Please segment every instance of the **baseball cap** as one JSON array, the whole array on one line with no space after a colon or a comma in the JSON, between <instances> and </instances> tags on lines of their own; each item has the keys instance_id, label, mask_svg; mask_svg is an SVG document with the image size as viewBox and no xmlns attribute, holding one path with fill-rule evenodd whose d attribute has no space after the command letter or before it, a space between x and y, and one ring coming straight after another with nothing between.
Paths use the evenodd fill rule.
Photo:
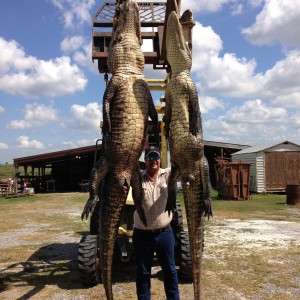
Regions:
<instances>
[{"instance_id":1,"label":"baseball cap","mask_svg":"<svg viewBox=\"0 0 300 300\"><path fill-rule=\"evenodd\" d=\"M149 155L149 154L154 153L158 155L160 158L160 149L158 147L154 146L152 146L148 147L145 151L145 155L146 159Z\"/></svg>"}]
</instances>

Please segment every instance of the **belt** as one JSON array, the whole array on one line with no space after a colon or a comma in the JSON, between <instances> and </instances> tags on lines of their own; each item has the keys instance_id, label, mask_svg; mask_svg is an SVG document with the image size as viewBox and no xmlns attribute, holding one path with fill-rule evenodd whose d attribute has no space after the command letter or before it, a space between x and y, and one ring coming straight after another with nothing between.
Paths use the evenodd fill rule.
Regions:
<instances>
[{"instance_id":1,"label":"belt","mask_svg":"<svg viewBox=\"0 0 300 300\"><path fill-rule=\"evenodd\" d=\"M170 224L170 223L168 224L162 228L158 229L142 229L134 228L136 229L144 232L151 233L158 233L162 232L171 227Z\"/></svg>"}]
</instances>

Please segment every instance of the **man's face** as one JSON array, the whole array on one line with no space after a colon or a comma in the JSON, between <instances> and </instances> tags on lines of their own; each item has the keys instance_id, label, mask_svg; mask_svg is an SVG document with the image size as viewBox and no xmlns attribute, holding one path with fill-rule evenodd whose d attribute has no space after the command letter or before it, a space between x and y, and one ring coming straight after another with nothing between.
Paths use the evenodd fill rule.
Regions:
<instances>
[{"instance_id":1,"label":"man's face","mask_svg":"<svg viewBox=\"0 0 300 300\"><path fill-rule=\"evenodd\" d=\"M151 172L158 171L160 167L160 157L157 153L153 152L151 153L149 153L147 157L145 159L146 164L146 168L149 173L149 171Z\"/></svg>"}]
</instances>

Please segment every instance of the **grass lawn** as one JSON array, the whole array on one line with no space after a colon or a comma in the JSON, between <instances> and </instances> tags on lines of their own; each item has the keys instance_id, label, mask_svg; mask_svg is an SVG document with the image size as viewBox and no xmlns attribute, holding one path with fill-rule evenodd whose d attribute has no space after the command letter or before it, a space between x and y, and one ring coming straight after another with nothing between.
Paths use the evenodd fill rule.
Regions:
<instances>
[{"instance_id":1,"label":"grass lawn","mask_svg":"<svg viewBox=\"0 0 300 300\"><path fill-rule=\"evenodd\" d=\"M227 218L236 219L245 219L256 218L260 219L281 220L299 220L299 216L291 214L290 209L291 207L298 211L297 206L295 207L286 204L286 195L282 194L257 194L251 195L251 199L247 200L228 200L218 198L218 194L216 190L213 189L211 195L212 193L212 204L213 214L219 219L229 219ZM182 193L178 193L177 199L179 200L184 211L184 202Z\"/></svg>"},{"instance_id":2,"label":"grass lawn","mask_svg":"<svg viewBox=\"0 0 300 300\"><path fill-rule=\"evenodd\" d=\"M231 201L218 199L217 194L214 190L212 204L214 217L205 222L205 242L202 273L203 299L272 299L289 300L300 299L300 257L299 253L300 239L300 207L287 205L285 195L252 195L251 199L244 201ZM79 281L76 263L78 244L82 235L88 233L90 223L79 218L87 198L87 193L62 193L60 194L40 194L27 197L6 199L0 197L0 299L105 299L103 286L101 285L87 289ZM113 288L115 299L135 299L135 274L134 267L128 263L115 267ZM153 292L152 299L157 300L165 299L161 271L154 267L152 281ZM193 284L180 280L179 286L182 299L193 299ZM183 198L180 193L177 198L183 203Z\"/></svg>"}]
</instances>

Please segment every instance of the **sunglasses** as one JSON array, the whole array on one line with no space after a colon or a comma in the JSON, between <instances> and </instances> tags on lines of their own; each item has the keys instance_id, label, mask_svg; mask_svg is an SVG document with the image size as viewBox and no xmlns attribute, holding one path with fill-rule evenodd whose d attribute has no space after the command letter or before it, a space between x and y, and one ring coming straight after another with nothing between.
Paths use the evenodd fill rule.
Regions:
<instances>
[{"instance_id":1,"label":"sunglasses","mask_svg":"<svg viewBox=\"0 0 300 300\"><path fill-rule=\"evenodd\" d=\"M158 154L153 154L155 155L150 155L146 157L148 159L146 160L155 161L160 159L160 155Z\"/></svg>"}]
</instances>

